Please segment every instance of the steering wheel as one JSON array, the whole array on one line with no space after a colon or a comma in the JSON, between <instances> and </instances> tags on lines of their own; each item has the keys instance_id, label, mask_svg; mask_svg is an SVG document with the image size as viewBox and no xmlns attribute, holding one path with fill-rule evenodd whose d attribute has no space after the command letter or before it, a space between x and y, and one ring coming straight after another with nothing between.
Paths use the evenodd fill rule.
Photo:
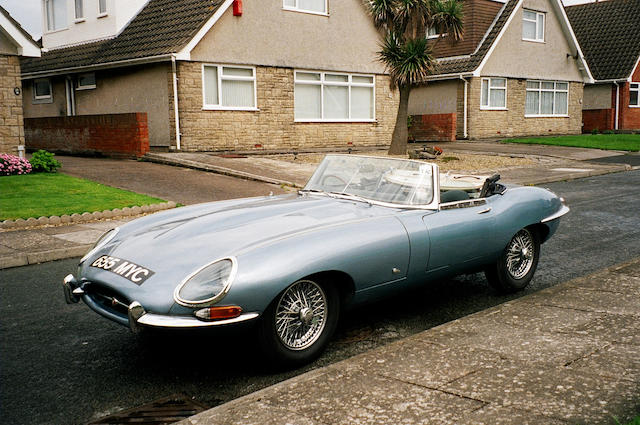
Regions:
<instances>
[{"instance_id":1,"label":"steering wheel","mask_svg":"<svg viewBox=\"0 0 640 425\"><path fill-rule=\"evenodd\" d=\"M333 174L329 174L324 176L321 182L322 185L332 186L336 186L340 185L345 186L348 184L345 180L338 176ZM337 181L339 183L328 184L327 181L333 179Z\"/></svg>"}]
</instances>

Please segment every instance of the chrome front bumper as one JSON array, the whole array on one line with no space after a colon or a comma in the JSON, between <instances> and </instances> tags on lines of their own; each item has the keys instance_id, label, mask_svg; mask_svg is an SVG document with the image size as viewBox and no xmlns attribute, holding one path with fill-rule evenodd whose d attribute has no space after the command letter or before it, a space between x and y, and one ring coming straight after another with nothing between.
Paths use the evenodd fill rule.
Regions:
<instances>
[{"instance_id":1,"label":"chrome front bumper","mask_svg":"<svg viewBox=\"0 0 640 425\"><path fill-rule=\"evenodd\" d=\"M97 303L91 299L79 285L73 275L69 274L64 279L62 284L65 298L67 304L73 304L78 303L81 299L93 310L99 314L109 319L128 327L134 332L139 331L141 327L169 328L173 329L182 328L198 328L230 325L249 321L257 318L260 314L253 312L245 313L235 318L215 321L204 321L195 317L187 316L176 316L162 315L146 312L144 308L139 302L135 301L131 302L128 307L128 317L126 318L106 310Z\"/></svg>"}]
</instances>

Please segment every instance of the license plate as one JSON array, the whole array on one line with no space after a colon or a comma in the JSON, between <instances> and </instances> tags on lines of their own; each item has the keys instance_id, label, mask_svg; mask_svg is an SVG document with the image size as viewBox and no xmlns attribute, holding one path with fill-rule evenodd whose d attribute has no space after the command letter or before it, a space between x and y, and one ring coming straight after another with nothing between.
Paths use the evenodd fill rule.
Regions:
<instances>
[{"instance_id":1,"label":"license plate","mask_svg":"<svg viewBox=\"0 0 640 425\"><path fill-rule=\"evenodd\" d=\"M136 285L140 285L149 278L154 275L154 272L149 269L136 264L132 262L115 257L104 255L94 261L90 266L93 267L105 270L114 273L127 279Z\"/></svg>"}]
</instances>

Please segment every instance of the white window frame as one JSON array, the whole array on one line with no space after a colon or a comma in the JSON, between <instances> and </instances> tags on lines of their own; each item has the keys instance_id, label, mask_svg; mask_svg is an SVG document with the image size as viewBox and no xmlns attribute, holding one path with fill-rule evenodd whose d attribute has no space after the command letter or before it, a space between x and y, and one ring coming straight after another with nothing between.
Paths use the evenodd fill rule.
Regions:
<instances>
[{"instance_id":1,"label":"white window frame","mask_svg":"<svg viewBox=\"0 0 640 425\"><path fill-rule=\"evenodd\" d=\"M74 0L74 14L75 18L74 22L77 23L83 22L85 21L84 10L84 0ZM80 12L80 14L77 13Z\"/></svg>"},{"instance_id":2,"label":"white window frame","mask_svg":"<svg viewBox=\"0 0 640 425\"><path fill-rule=\"evenodd\" d=\"M329 0L324 0L325 3L324 12L320 12L304 9L298 8L299 0L292 0L296 3L295 4L294 6L289 6L285 4L286 0L282 0L283 2L283 9L289 11L299 12L303 13L319 15L324 16L329 16L329 8L328 10L329 5L328 4Z\"/></svg>"},{"instance_id":3,"label":"white window frame","mask_svg":"<svg viewBox=\"0 0 640 425\"><path fill-rule=\"evenodd\" d=\"M51 103L53 100L53 89L50 78L42 78L33 80L32 86L33 96L32 96L34 103ZM36 82L47 81L49 88L49 94L44 96L38 96L36 89Z\"/></svg>"},{"instance_id":4,"label":"white window frame","mask_svg":"<svg viewBox=\"0 0 640 425\"><path fill-rule=\"evenodd\" d=\"M98 18L102 18L103 17L108 16L108 7L107 0L98 0Z\"/></svg>"},{"instance_id":5,"label":"white window frame","mask_svg":"<svg viewBox=\"0 0 640 425\"><path fill-rule=\"evenodd\" d=\"M632 108L640 108L640 82L630 82L629 90L630 94L629 101L629 107ZM637 104L631 104L631 92L636 92L637 94Z\"/></svg>"},{"instance_id":6,"label":"white window frame","mask_svg":"<svg viewBox=\"0 0 640 425\"><path fill-rule=\"evenodd\" d=\"M508 94L508 79L501 77L487 77L481 79L480 110L507 110ZM503 90L504 92L505 106L491 106L491 90ZM482 95L483 86L486 80L488 85L487 104L483 104ZM504 87L497 86L493 86L492 83L495 80L504 80Z\"/></svg>"},{"instance_id":7,"label":"white window frame","mask_svg":"<svg viewBox=\"0 0 640 425\"><path fill-rule=\"evenodd\" d=\"M294 115L295 113L295 100L296 92L295 88L296 84L321 86L320 109L321 118L305 118L303 119L295 118L294 122L372 122L376 122L376 98L375 94L376 80L375 75L369 74L353 74L338 72L329 72L313 70L294 70ZM325 86L348 86L348 107L349 118L344 119L328 118L324 118L325 111L324 104L324 90ZM373 118L351 118L351 87L365 87L372 88L373 92ZM320 80L316 81L308 80L298 80L297 75L299 73L320 74ZM328 75L339 75L348 77L348 82L326 81L324 76ZM353 83L353 77L359 77L372 78L372 83Z\"/></svg>"},{"instance_id":8,"label":"white window frame","mask_svg":"<svg viewBox=\"0 0 640 425\"><path fill-rule=\"evenodd\" d=\"M536 118L545 117L564 118L569 117L570 93L570 83L566 81L533 80L526 80L525 84L532 82L540 83L538 88L530 88L526 86L526 92L533 92L538 92L538 114L526 114L526 93L525 94L525 117L532 117ZM553 101L553 114L543 114L540 112L542 107L542 92L554 92ZM557 105L555 101L556 98L555 93L567 93L567 114L557 114L556 111ZM543 83L554 83L554 89L543 89L542 87ZM558 89L556 85L561 84L567 84L567 90Z\"/></svg>"},{"instance_id":9,"label":"white window frame","mask_svg":"<svg viewBox=\"0 0 640 425\"><path fill-rule=\"evenodd\" d=\"M541 43L545 43L546 23L546 15L544 12L540 12L533 10L523 9L523 22L533 22L535 25L535 38L532 39L524 37L524 33L522 38L524 41L528 41ZM539 24L538 19L541 15L542 19L542 38L538 38L540 31L538 24ZM526 18L524 12L535 13L536 17L535 20Z\"/></svg>"},{"instance_id":10,"label":"white window frame","mask_svg":"<svg viewBox=\"0 0 640 425\"><path fill-rule=\"evenodd\" d=\"M85 90L96 89L96 80L95 73L85 73L81 74L78 74L76 78L76 90L80 91L81 90ZM80 82L80 77L84 76L88 76L86 75L93 75L94 80L94 84L85 85L81 85Z\"/></svg>"},{"instance_id":11,"label":"white window frame","mask_svg":"<svg viewBox=\"0 0 640 425\"><path fill-rule=\"evenodd\" d=\"M67 16L65 18L65 24L59 28L55 28L55 22L54 5L53 5L56 0L48 0L43 0L44 16L46 33L52 33L68 29ZM54 28L50 28L49 24L49 20L50 16L53 21ZM66 2L66 0L58 0L56 1L61 1ZM66 15L67 11L65 6L65 15Z\"/></svg>"},{"instance_id":12,"label":"white window frame","mask_svg":"<svg viewBox=\"0 0 640 425\"><path fill-rule=\"evenodd\" d=\"M435 26L429 26L427 29L427 39L435 39L446 36L448 34L446 33L440 33Z\"/></svg>"},{"instance_id":13,"label":"white window frame","mask_svg":"<svg viewBox=\"0 0 640 425\"><path fill-rule=\"evenodd\" d=\"M204 63L206 64L202 64L201 72L202 76L202 88L203 110L225 110L248 111L259 111L257 100L257 74L255 66L229 65ZM222 106L222 84L223 80L248 81L253 82L254 102L255 107L242 107ZM210 68L217 67L217 74L218 104L206 104L206 98L205 75L205 68L210 67ZM247 70L252 69L253 77L231 76L223 76L223 68L230 68Z\"/></svg>"}]
</instances>

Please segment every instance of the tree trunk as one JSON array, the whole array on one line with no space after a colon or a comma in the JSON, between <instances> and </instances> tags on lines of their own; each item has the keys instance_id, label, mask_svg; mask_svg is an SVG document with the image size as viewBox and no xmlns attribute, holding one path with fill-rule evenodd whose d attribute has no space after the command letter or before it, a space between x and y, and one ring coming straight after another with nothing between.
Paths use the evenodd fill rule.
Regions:
<instances>
[{"instance_id":1,"label":"tree trunk","mask_svg":"<svg viewBox=\"0 0 640 425\"><path fill-rule=\"evenodd\" d=\"M400 97L397 117L395 127L392 135L392 139L388 154L393 155L405 155L407 152L408 126L407 128L408 113L408 105L410 89L410 86L399 86Z\"/></svg>"}]
</instances>

